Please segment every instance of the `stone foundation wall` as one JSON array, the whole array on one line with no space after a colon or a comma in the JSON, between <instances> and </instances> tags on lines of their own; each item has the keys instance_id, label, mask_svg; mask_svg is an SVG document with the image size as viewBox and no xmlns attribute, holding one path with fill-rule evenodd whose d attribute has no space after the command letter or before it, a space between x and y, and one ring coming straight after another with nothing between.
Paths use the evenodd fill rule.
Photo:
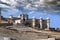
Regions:
<instances>
[{"instance_id":1,"label":"stone foundation wall","mask_svg":"<svg viewBox=\"0 0 60 40\"><path fill-rule=\"evenodd\" d=\"M14 24L4 23L0 23L0 26L10 26Z\"/></svg>"}]
</instances>

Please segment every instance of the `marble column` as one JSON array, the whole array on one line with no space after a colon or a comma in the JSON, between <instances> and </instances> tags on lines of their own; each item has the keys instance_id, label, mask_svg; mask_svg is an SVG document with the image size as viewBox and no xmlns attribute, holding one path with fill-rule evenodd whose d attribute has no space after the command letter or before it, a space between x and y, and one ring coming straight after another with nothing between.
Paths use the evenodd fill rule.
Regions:
<instances>
[{"instance_id":1,"label":"marble column","mask_svg":"<svg viewBox=\"0 0 60 40\"><path fill-rule=\"evenodd\" d=\"M40 25L40 29L44 28L42 26L43 21L42 23L42 19L43 20L41 16L39 21Z\"/></svg>"},{"instance_id":2,"label":"marble column","mask_svg":"<svg viewBox=\"0 0 60 40\"><path fill-rule=\"evenodd\" d=\"M50 26L50 18L47 18L47 30L49 30Z\"/></svg>"},{"instance_id":3,"label":"marble column","mask_svg":"<svg viewBox=\"0 0 60 40\"><path fill-rule=\"evenodd\" d=\"M35 28L35 17L33 17L32 20L32 27Z\"/></svg>"}]
</instances>

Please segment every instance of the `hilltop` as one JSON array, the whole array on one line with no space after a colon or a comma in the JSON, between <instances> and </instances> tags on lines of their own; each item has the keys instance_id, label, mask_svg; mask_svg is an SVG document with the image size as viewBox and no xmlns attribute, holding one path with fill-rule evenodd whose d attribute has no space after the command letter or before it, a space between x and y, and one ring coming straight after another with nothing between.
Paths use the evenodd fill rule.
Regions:
<instances>
[{"instance_id":1,"label":"hilltop","mask_svg":"<svg viewBox=\"0 0 60 40\"><path fill-rule=\"evenodd\" d=\"M13 27L9 26L7 27L0 27L0 36L7 37L12 37L13 39L22 40L31 40L44 39L48 39L48 37L51 37L60 38L60 32L55 32L42 30L38 30L30 27L23 26L19 27L21 26L17 27Z\"/></svg>"}]
</instances>

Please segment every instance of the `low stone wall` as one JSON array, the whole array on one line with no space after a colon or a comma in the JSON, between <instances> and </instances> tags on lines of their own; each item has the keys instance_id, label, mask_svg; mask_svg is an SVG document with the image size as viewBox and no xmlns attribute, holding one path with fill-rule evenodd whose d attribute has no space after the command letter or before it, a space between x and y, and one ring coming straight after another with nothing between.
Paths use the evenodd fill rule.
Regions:
<instances>
[{"instance_id":1,"label":"low stone wall","mask_svg":"<svg viewBox=\"0 0 60 40\"><path fill-rule=\"evenodd\" d=\"M55 40L55 38L48 38L48 40Z\"/></svg>"},{"instance_id":2,"label":"low stone wall","mask_svg":"<svg viewBox=\"0 0 60 40\"><path fill-rule=\"evenodd\" d=\"M0 26L10 26L14 24L6 23L0 23Z\"/></svg>"},{"instance_id":3,"label":"low stone wall","mask_svg":"<svg viewBox=\"0 0 60 40\"><path fill-rule=\"evenodd\" d=\"M47 39L35 39L38 40L55 40L55 38L49 38Z\"/></svg>"},{"instance_id":4,"label":"low stone wall","mask_svg":"<svg viewBox=\"0 0 60 40\"><path fill-rule=\"evenodd\" d=\"M0 37L0 40L11 40L11 38L9 37Z\"/></svg>"}]
</instances>

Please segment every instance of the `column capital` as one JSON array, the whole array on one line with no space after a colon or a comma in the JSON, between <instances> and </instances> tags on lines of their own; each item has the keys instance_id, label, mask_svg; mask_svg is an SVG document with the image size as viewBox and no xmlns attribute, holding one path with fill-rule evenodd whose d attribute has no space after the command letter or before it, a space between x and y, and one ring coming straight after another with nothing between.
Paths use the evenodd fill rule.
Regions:
<instances>
[{"instance_id":1,"label":"column capital","mask_svg":"<svg viewBox=\"0 0 60 40\"><path fill-rule=\"evenodd\" d=\"M34 19L35 19L35 16L31 17Z\"/></svg>"},{"instance_id":2,"label":"column capital","mask_svg":"<svg viewBox=\"0 0 60 40\"><path fill-rule=\"evenodd\" d=\"M14 16L10 15L9 18L12 19L13 17Z\"/></svg>"},{"instance_id":3,"label":"column capital","mask_svg":"<svg viewBox=\"0 0 60 40\"><path fill-rule=\"evenodd\" d=\"M40 19L43 19L41 16Z\"/></svg>"},{"instance_id":4,"label":"column capital","mask_svg":"<svg viewBox=\"0 0 60 40\"><path fill-rule=\"evenodd\" d=\"M51 18L47 17L47 20Z\"/></svg>"}]
</instances>

